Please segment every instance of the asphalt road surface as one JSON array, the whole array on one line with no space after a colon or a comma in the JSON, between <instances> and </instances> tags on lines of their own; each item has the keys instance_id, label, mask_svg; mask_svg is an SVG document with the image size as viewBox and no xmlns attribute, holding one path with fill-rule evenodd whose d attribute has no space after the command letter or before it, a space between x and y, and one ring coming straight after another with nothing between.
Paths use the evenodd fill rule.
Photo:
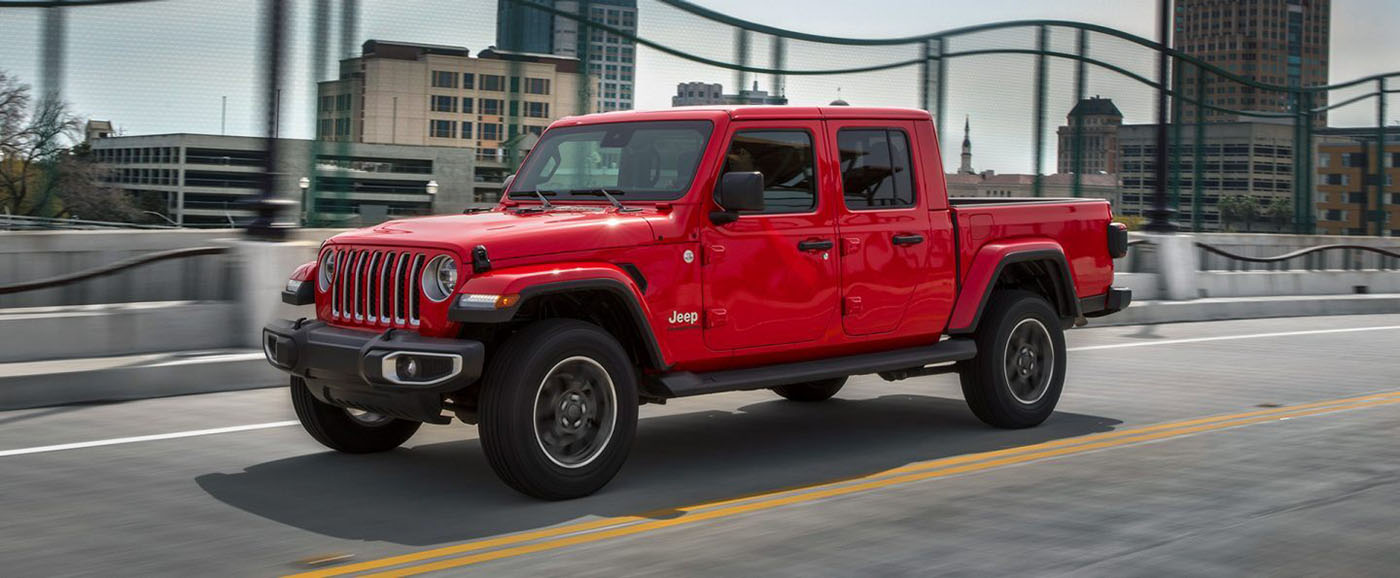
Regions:
<instances>
[{"instance_id":1,"label":"asphalt road surface","mask_svg":"<svg viewBox=\"0 0 1400 578\"><path fill-rule=\"evenodd\" d=\"M1070 370L1058 413L1039 428L1009 432L985 427L967 411L952 375L887 383L873 376L854 379L835 400L818 404L789 403L766 391L723 394L645 406L632 456L618 477L596 496L562 503L538 502L515 493L496 481L469 425L427 426L401 450L370 456L338 455L314 443L294 422L285 390L277 389L0 413L0 576L261 576L303 573L553 576L698 575L702 576L1033 575L1395 575L1400 555L1400 315L1257 320L1070 331Z\"/></svg>"}]
</instances>

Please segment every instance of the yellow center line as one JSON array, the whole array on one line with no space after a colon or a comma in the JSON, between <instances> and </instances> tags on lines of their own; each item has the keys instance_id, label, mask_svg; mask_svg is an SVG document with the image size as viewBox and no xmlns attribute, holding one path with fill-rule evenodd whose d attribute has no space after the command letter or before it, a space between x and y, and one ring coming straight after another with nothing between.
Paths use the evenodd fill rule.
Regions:
<instances>
[{"instance_id":1,"label":"yellow center line","mask_svg":"<svg viewBox=\"0 0 1400 578\"><path fill-rule=\"evenodd\" d=\"M295 577L334 576L373 570L550 538L556 539L391 571L385 575L406 575L465 565L678 525L925 479L987 469L1035 460L1250 424L1285 417L1297 417L1360 407L1400 403L1400 391L1326 401L1161 424L911 464L867 475L726 499L664 511L673 516L678 511L684 515L664 520L645 514L607 518L481 540L435 549L299 574Z\"/></svg>"}]
</instances>

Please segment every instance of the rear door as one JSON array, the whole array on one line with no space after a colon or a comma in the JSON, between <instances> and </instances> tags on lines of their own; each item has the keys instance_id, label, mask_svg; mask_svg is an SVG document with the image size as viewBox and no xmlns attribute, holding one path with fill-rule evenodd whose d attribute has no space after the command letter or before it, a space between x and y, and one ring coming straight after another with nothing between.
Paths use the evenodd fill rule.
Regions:
<instances>
[{"instance_id":1,"label":"rear door","mask_svg":"<svg viewBox=\"0 0 1400 578\"><path fill-rule=\"evenodd\" d=\"M842 327L848 335L867 335L894 331L904 318L915 289L929 274L931 249L929 212L924 203L922 180L914 167L914 123L907 121L827 121L828 141L836 143L839 157L841 192L836 210L840 257Z\"/></svg>"},{"instance_id":2,"label":"rear door","mask_svg":"<svg viewBox=\"0 0 1400 578\"><path fill-rule=\"evenodd\" d=\"M760 213L744 213L733 223L707 226L701 233L704 268L704 334L707 347L722 350L811 342L821 339L834 326L838 304L834 228L830 202L819 202L823 179L831 189L834 178L824 178L818 166L819 148L822 144L821 121L754 120L733 123L726 138L728 143L724 172L758 171L764 174L766 209Z\"/></svg>"}]
</instances>

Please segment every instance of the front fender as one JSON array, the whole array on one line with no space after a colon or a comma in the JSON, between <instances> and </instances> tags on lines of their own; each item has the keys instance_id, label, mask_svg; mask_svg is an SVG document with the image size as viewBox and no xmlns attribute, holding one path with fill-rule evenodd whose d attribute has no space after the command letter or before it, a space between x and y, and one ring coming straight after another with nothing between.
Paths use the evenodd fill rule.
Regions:
<instances>
[{"instance_id":1,"label":"front fender","mask_svg":"<svg viewBox=\"0 0 1400 578\"><path fill-rule=\"evenodd\" d=\"M449 310L449 320L462 323L502 323L510 321L528 301L545 295L581 291L607 291L619 297L626 305L631 319L656 367L669 367L650 324L651 312L642 291L632 276L619 266L604 262L584 262L565 265L555 264L530 265L494 270L470 278L463 283ZM462 295L504 296L488 306L489 299L482 299L477 306L463 306Z\"/></svg>"},{"instance_id":2,"label":"front fender","mask_svg":"<svg viewBox=\"0 0 1400 578\"><path fill-rule=\"evenodd\" d=\"M947 334L969 333L975 330L994 286L1004 267L1017 262L1049 260L1058 268L1058 279L1051 280L1059 287L1060 311L1072 311L1077 316L1078 301L1072 275L1062 247L1054 240L1043 238L1021 238L987 243L975 255L965 277L949 322Z\"/></svg>"}]
</instances>

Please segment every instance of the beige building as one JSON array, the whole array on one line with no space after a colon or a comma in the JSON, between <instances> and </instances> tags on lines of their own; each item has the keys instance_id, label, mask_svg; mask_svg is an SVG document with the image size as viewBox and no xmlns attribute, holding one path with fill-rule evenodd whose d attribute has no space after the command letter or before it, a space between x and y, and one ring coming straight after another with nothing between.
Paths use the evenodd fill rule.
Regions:
<instances>
[{"instance_id":1,"label":"beige building","mask_svg":"<svg viewBox=\"0 0 1400 578\"><path fill-rule=\"evenodd\" d=\"M340 79L319 83L317 138L322 140L343 142L472 148L477 162L478 201L489 201L512 164L512 152L527 147L551 122L561 117L593 111L579 104L579 64L576 58L486 50L472 58L467 48L371 40L364 43L361 56L340 62Z\"/></svg>"},{"instance_id":2,"label":"beige building","mask_svg":"<svg viewBox=\"0 0 1400 578\"><path fill-rule=\"evenodd\" d=\"M993 170L975 174L955 173L945 175L949 197L1033 197L1035 189L1035 174L996 174ZM1117 213L1120 202L1118 181L1116 175L1100 174L1085 174L1080 177L1080 197L1108 199ZM1041 197L1074 197L1074 175L1061 173L1041 176Z\"/></svg>"},{"instance_id":3,"label":"beige building","mask_svg":"<svg viewBox=\"0 0 1400 578\"><path fill-rule=\"evenodd\" d=\"M1238 195L1252 196L1260 206L1266 206L1276 198L1293 199L1294 169L1294 126L1282 123L1206 123L1201 148L1202 198L1201 229L1205 231L1222 231L1219 203L1223 197ZM1151 208L1156 187L1156 124L1122 125L1118 131L1119 157L1119 175L1122 185L1122 214L1143 215ZM1194 130L1181 130L1181 141L1168 161L1176 168L1179 199L1177 222L1186 228L1192 225L1196 143Z\"/></svg>"},{"instance_id":4,"label":"beige building","mask_svg":"<svg viewBox=\"0 0 1400 578\"><path fill-rule=\"evenodd\" d=\"M1078 102L1067 116L1067 124L1058 128L1058 173L1075 173L1076 158L1083 174L1115 173L1117 169L1117 131L1123 120L1123 115L1110 99L1095 96Z\"/></svg>"}]
</instances>

